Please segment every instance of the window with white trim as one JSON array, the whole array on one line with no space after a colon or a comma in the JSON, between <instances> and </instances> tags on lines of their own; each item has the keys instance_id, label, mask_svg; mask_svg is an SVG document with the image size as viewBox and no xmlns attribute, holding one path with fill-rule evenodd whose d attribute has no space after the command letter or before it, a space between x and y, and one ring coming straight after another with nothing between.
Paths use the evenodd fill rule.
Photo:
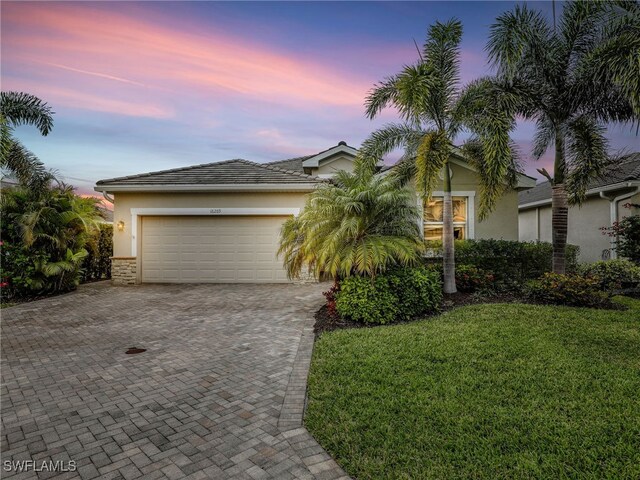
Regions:
<instances>
[{"instance_id":1,"label":"window with white trim","mask_svg":"<svg viewBox=\"0 0 640 480\"><path fill-rule=\"evenodd\" d=\"M443 232L443 197L433 196L429 201L424 203L424 214L423 218L424 234L425 240L442 240ZM463 196L452 196L453 206L453 216L454 238L460 240L469 238L469 197Z\"/></svg>"}]
</instances>

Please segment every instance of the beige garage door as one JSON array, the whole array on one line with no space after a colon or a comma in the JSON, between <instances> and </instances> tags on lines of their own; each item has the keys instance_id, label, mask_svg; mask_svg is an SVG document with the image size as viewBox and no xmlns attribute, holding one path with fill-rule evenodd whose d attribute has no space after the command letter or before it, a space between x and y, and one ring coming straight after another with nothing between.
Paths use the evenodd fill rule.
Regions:
<instances>
[{"instance_id":1,"label":"beige garage door","mask_svg":"<svg viewBox=\"0 0 640 480\"><path fill-rule=\"evenodd\" d=\"M141 261L142 281L150 283L280 283L288 281L280 259L276 258L280 228L286 217L278 216L169 216L159 217L147 216L142 218L142 256Z\"/></svg>"}]
</instances>

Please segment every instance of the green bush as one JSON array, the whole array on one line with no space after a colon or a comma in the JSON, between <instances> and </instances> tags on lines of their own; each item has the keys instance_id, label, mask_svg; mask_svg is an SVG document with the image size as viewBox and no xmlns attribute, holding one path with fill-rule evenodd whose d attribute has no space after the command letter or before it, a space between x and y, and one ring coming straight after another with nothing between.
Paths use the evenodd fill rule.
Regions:
<instances>
[{"instance_id":1,"label":"green bush","mask_svg":"<svg viewBox=\"0 0 640 480\"><path fill-rule=\"evenodd\" d=\"M578 271L583 275L597 280L600 288L605 291L610 292L614 292L628 288L637 288L640 284L640 267L631 261L624 259L618 259L616 260L602 261L581 265Z\"/></svg>"},{"instance_id":2,"label":"green bush","mask_svg":"<svg viewBox=\"0 0 640 480\"><path fill-rule=\"evenodd\" d=\"M98 231L94 233L85 248L88 252L88 256L84 260L82 266L82 276L81 283L111 278L111 258L113 255L113 225L103 223L98 226Z\"/></svg>"},{"instance_id":3,"label":"green bush","mask_svg":"<svg viewBox=\"0 0 640 480\"><path fill-rule=\"evenodd\" d=\"M398 268L387 274L392 291L397 296L398 313L398 317L405 320L408 320L422 314L439 310L440 305L442 301L442 284L439 273L431 271L425 268Z\"/></svg>"},{"instance_id":4,"label":"green bush","mask_svg":"<svg viewBox=\"0 0 640 480\"><path fill-rule=\"evenodd\" d=\"M486 272L472 265L457 265L455 274L456 278L456 286L459 291L472 293L478 291L487 289L491 287L494 281L494 275Z\"/></svg>"},{"instance_id":5,"label":"green bush","mask_svg":"<svg viewBox=\"0 0 640 480\"><path fill-rule=\"evenodd\" d=\"M565 274L545 273L541 278L529 281L526 286L525 291L526 296L531 300L547 304L588 307L606 307L611 306L611 301L608 295L600 290L600 284L597 279L576 274Z\"/></svg>"},{"instance_id":6,"label":"green bush","mask_svg":"<svg viewBox=\"0 0 640 480\"><path fill-rule=\"evenodd\" d=\"M456 264L473 266L485 272L494 276L495 288L502 290L516 289L528 280L535 279L552 270L552 244L544 242L523 242L503 240L485 239L487 240L461 240L455 242L455 256ZM577 272L579 247L567 244L566 255L566 265L567 273ZM433 263L437 257L441 257L442 247L441 242L428 242L427 247L431 255L427 262Z\"/></svg>"},{"instance_id":7,"label":"green bush","mask_svg":"<svg viewBox=\"0 0 640 480\"><path fill-rule=\"evenodd\" d=\"M2 192L0 200L0 215L2 219L0 234L2 241L0 252L2 261L0 268L3 301L15 298L27 298L74 290L80 281L82 264L88 253L86 248L96 231L100 215L95 198L84 198L74 194L72 187L61 184L37 191L24 188L12 188Z\"/></svg>"},{"instance_id":8,"label":"green bush","mask_svg":"<svg viewBox=\"0 0 640 480\"><path fill-rule=\"evenodd\" d=\"M356 276L349 277L341 281L339 288L335 294L335 304L337 312L342 316L358 322L369 324L385 324L398 320L407 320L419 315L438 310L442 299L442 286L439 273L420 267L418 268L399 268L377 276L373 279L368 277Z\"/></svg>"},{"instance_id":9,"label":"green bush","mask_svg":"<svg viewBox=\"0 0 640 480\"><path fill-rule=\"evenodd\" d=\"M627 258L637 264L640 264L640 215L637 214L624 217L620 222L615 222L612 227L602 227L604 233L615 239L615 248L616 252L619 256ZM630 209L634 208L639 209L640 205L628 203L623 206Z\"/></svg>"},{"instance_id":10,"label":"green bush","mask_svg":"<svg viewBox=\"0 0 640 480\"><path fill-rule=\"evenodd\" d=\"M340 289L336 294L336 309L340 315L358 322L369 324L385 324L393 321L399 312L397 296L392 292L388 277L380 275L372 279L368 277L356 276L349 277L340 282Z\"/></svg>"}]
</instances>

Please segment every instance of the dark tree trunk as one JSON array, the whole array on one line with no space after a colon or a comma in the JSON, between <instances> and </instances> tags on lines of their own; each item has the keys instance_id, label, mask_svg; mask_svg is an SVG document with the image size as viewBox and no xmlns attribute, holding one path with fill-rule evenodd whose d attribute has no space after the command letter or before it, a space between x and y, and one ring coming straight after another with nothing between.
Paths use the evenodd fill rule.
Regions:
<instances>
[{"instance_id":1,"label":"dark tree trunk","mask_svg":"<svg viewBox=\"0 0 640 480\"><path fill-rule=\"evenodd\" d=\"M564 146L564 137L558 128L556 131L555 148L554 177L552 191L552 238L553 252L552 269L554 273L564 274L566 265L565 256L567 239L568 223L568 199L565 187L565 174L566 168Z\"/></svg>"},{"instance_id":2,"label":"dark tree trunk","mask_svg":"<svg viewBox=\"0 0 640 480\"><path fill-rule=\"evenodd\" d=\"M567 194L564 184L557 184L553 186L552 201L552 233L553 255L553 261L552 268L554 273L565 274L565 255L567 239L568 221L568 203Z\"/></svg>"},{"instance_id":3,"label":"dark tree trunk","mask_svg":"<svg viewBox=\"0 0 640 480\"><path fill-rule=\"evenodd\" d=\"M443 188L444 192L443 205L443 259L444 281L443 291L446 293L456 293L455 270L454 230L453 227L453 211L450 174L448 160L444 166L444 175Z\"/></svg>"}]
</instances>

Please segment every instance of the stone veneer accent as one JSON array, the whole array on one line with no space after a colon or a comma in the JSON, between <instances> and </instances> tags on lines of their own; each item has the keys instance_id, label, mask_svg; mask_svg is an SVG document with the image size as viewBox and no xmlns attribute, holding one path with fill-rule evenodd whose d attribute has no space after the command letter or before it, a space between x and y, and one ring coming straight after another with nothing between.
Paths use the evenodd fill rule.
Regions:
<instances>
[{"instance_id":1,"label":"stone veneer accent","mask_svg":"<svg viewBox=\"0 0 640 480\"><path fill-rule=\"evenodd\" d=\"M112 267L111 273L112 285L135 285L137 282L137 261L136 257L111 257Z\"/></svg>"}]
</instances>

